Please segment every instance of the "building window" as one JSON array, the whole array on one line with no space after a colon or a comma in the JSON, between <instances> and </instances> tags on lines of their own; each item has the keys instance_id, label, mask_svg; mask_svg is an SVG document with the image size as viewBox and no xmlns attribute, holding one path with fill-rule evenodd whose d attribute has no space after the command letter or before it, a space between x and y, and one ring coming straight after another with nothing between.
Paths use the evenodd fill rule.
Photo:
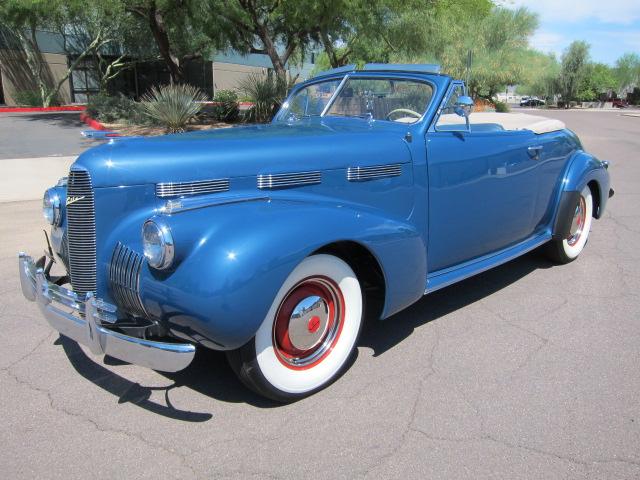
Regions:
<instances>
[{"instance_id":1,"label":"building window","mask_svg":"<svg viewBox=\"0 0 640 480\"><path fill-rule=\"evenodd\" d=\"M94 68L89 62L85 61L80 63L73 71L70 78L71 82L71 92L72 102L77 103L87 103L90 96L98 93L100 89L99 81Z\"/></svg>"}]
</instances>

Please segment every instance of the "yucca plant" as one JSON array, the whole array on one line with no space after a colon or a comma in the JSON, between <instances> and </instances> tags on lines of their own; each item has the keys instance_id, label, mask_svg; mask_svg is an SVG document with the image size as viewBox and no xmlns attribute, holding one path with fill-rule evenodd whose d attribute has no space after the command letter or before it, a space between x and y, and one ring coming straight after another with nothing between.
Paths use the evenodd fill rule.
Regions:
<instances>
[{"instance_id":1,"label":"yucca plant","mask_svg":"<svg viewBox=\"0 0 640 480\"><path fill-rule=\"evenodd\" d=\"M164 126L170 134L185 131L188 122L199 113L202 108L202 102L206 100L206 97L200 90L193 86L184 84L171 84L152 89L150 92L142 97L141 107L144 114L157 123Z\"/></svg>"},{"instance_id":2,"label":"yucca plant","mask_svg":"<svg viewBox=\"0 0 640 480\"><path fill-rule=\"evenodd\" d=\"M249 98L253 105L247 112L245 116L245 120L250 122L265 123L271 120L279 108L286 97L290 85L286 78L282 76L270 74L266 76L257 74L251 74L240 83L240 90Z\"/></svg>"}]
</instances>

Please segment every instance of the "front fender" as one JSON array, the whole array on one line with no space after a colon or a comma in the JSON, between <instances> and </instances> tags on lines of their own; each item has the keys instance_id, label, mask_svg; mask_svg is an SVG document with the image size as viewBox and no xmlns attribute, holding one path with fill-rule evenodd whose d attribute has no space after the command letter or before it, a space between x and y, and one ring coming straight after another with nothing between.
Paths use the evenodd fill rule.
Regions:
<instances>
[{"instance_id":1,"label":"front fender","mask_svg":"<svg viewBox=\"0 0 640 480\"><path fill-rule=\"evenodd\" d=\"M147 311L166 322L175 334L217 349L232 349L240 347L252 338L263 320L279 289L289 274L304 258L325 245L338 241L355 241L367 248L377 259L385 275L386 289L384 317L396 312L422 297L426 275L426 252L424 240L415 227L401 220L381 216L379 212L349 205L276 199L263 199L185 211L165 218L172 231L176 247L176 267L169 272L160 272L145 267L140 282L140 293Z\"/></svg>"}]
</instances>

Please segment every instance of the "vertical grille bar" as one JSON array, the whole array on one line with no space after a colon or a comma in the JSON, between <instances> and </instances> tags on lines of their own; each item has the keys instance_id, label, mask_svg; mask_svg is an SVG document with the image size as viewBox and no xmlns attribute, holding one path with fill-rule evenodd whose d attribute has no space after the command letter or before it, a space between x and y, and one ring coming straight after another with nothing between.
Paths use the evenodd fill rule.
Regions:
<instances>
[{"instance_id":1,"label":"vertical grille bar","mask_svg":"<svg viewBox=\"0 0 640 480\"><path fill-rule=\"evenodd\" d=\"M95 214L94 195L89 172L82 170L70 170L67 187L67 200L66 204L67 220L69 266L72 288L82 296L89 292L96 292L96 237Z\"/></svg>"}]
</instances>

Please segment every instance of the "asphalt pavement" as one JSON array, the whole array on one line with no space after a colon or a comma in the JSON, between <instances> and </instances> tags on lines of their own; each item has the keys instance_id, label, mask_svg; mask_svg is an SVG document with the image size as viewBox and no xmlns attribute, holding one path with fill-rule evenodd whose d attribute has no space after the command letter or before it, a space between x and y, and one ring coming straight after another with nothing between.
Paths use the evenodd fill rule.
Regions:
<instances>
[{"instance_id":1,"label":"asphalt pavement","mask_svg":"<svg viewBox=\"0 0 640 480\"><path fill-rule=\"evenodd\" d=\"M0 203L40 199L44 190L53 184L61 177L66 175L70 166L80 153L89 148L96 145L97 141L86 139L80 133L89 128L79 119L79 112L36 112L8 113L0 111Z\"/></svg>"},{"instance_id":2,"label":"asphalt pavement","mask_svg":"<svg viewBox=\"0 0 640 480\"><path fill-rule=\"evenodd\" d=\"M79 118L79 111L69 112L0 113L0 161L4 159L67 156L78 155L95 143L83 138L79 133L83 130L89 129Z\"/></svg>"},{"instance_id":3,"label":"asphalt pavement","mask_svg":"<svg viewBox=\"0 0 640 480\"><path fill-rule=\"evenodd\" d=\"M559 118L580 135L586 149L609 161L615 194L603 219L594 222L588 245L578 260L567 266L553 266L536 252L427 297L405 311L385 321L368 325L351 368L330 388L298 403L280 407L251 394L237 381L221 354L201 351L188 370L170 375L95 357L47 328L35 305L23 300L17 280L17 252L22 249L35 254L43 250L42 221L39 202L0 203L0 325L0 396L4 413L0 428L0 467L4 478L263 478L630 479L640 479L640 251L637 245L640 232L640 119L619 114L563 111L543 114Z\"/></svg>"}]
</instances>

